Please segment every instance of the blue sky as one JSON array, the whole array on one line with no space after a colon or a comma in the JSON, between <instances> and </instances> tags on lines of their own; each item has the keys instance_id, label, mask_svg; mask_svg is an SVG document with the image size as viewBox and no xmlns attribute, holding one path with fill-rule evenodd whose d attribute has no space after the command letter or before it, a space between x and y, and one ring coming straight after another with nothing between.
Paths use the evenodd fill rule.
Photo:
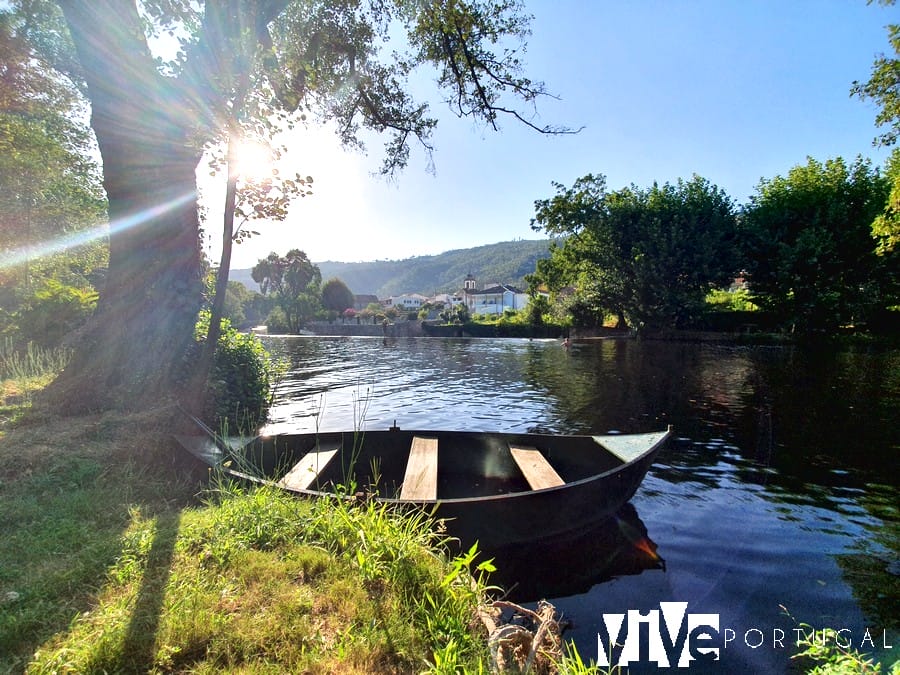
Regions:
<instances>
[{"instance_id":1,"label":"blue sky","mask_svg":"<svg viewBox=\"0 0 900 675\"><path fill-rule=\"evenodd\" d=\"M822 160L841 155L848 160L860 154L882 165L888 151L873 147L875 106L848 95L852 81L868 79L875 55L890 51L885 25L900 20L900 9L858 0L566 0L525 2L535 21L525 60L528 75L560 97L538 102L539 123L586 127L577 136L543 136L508 119L499 133L451 115L424 75L414 86L440 120L434 135L436 174L427 174L425 157L414 147L409 167L391 183L371 176L382 160L378 140L369 141L368 156L341 149L326 130L309 130L291 138L286 166L314 176L314 194L295 204L286 223L259 224L261 235L236 247L232 268L249 267L269 252L300 248L314 261L398 259L520 238L539 238L529 227L535 200L554 195L553 181L568 185L586 173L605 174L612 190L632 183L643 187L700 174L744 204L761 179L781 175L810 156Z\"/></svg>"}]
</instances>

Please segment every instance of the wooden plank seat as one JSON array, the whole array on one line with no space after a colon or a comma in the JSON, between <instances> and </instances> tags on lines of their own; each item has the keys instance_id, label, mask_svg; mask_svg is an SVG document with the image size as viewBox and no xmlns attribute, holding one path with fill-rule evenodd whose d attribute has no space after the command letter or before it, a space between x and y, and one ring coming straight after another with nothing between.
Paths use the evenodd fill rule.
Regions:
<instances>
[{"instance_id":1,"label":"wooden plank seat","mask_svg":"<svg viewBox=\"0 0 900 675\"><path fill-rule=\"evenodd\" d=\"M513 458L532 489L537 490L565 485L564 481L537 448L525 446L510 444L509 448Z\"/></svg>"},{"instance_id":2,"label":"wooden plank seat","mask_svg":"<svg viewBox=\"0 0 900 675\"><path fill-rule=\"evenodd\" d=\"M436 438L429 438L414 436L412 442L400 495L400 500L421 501L432 501L437 499L438 449L438 442Z\"/></svg>"},{"instance_id":3,"label":"wooden plank seat","mask_svg":"<svg viewBox=\"0 0 900 675\"><path fill-rule=\"evenodd\" d=\"M310 489L341 448L339 443L331 446L321 447L307 453L293 466L277 484L278 486L291 489L306 490Z\"/></svg>"}]
</instances>

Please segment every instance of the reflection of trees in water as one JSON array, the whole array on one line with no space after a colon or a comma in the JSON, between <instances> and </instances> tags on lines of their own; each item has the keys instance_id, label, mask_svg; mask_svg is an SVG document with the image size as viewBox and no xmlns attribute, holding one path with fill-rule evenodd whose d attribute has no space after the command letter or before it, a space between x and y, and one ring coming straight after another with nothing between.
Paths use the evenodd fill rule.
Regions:
<instances>
[{"instance_id":1,"label":"reflection of trees in water","mask_svg":"<svg viewBox=\"0 0 900 675\"><path fill-rule=\"evenodd\" d=\"M876 554L864 552L834 554L834 559L841 569L844 580L852 590L853 595L863 612L868 622L874 627L897 630L900 626L900 619L896 612L897 604L900 599L900 573L890 571L891 562Z\"/></svg>"},{"instance_id":2,"label":"reflection of trees in water","mask_svg":"<svg viewBox=\"0 0 900 675\"><path fill-rule=\"evenodd\" d=\"M525 370L529 383L544 388L554 408L554 416L566 432L605 432L612 429L628 432L655 429L667 423L685 404L679 393L680 383L672 381L670 356L663 351L654 351L633 340L604 340L591 343L576 343L568 350L531 354Z\"/></svg>"},{"instance_id":3,"label":"reflection of trees in water","mask_svg":"<svg viewBox=\"0 0 900 675\"><path fill-rule=\"evenodd\" d=\"M856 468L883 476L895 462L896 452L900 445L900 352L839 351L796 347L768 351L760 350L754 358L760 384L766 388L766 397L771 401L773 435L779 471L830 484L828 474L837 469Z\"/></svg>"},{"instance_id":4,"label":"reflection of trees in water","mask_svg":"<svg viewBox=\"0 0 900 675\"><path fill-rule=\"evenodd\" d=\"M850 550L834 556L845 580L868 620L874 625L896 630L900 628L900 615L896 612L900 598L900 511L898 507L896 488L883 485L869 485L867 491L859 497L858 502L878 523L864 525L872 537L857 539Z\"/></svg>"},{"instance_id":5,"label":"reflection of trees in water","mask_svg":"<svg viewBox=\"0 0 900 675\"><path fill-rule=\"evenodd\" d=\"M544 391L549 420L564 432L644 431L668 423L674 424L678 436L693 440L694 444L676 444L663 460L696 468L720 461L734 462L746 482L766 484L783 479L789 489L811 482L828 486L835 483L835 469L860 469L882 473L891 463L900 444L900 351L811 350L798 347L746 347L629 340L607 340L576 344L569 350L538 349L526 351L523 376L531 389Z\"/></svg>"}]
</instances>

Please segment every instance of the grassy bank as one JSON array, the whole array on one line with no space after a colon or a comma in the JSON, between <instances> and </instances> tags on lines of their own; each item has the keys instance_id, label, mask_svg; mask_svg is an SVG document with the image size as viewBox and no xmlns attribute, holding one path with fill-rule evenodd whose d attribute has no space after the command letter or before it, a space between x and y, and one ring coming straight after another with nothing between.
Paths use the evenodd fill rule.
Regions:
<instances>
[{"instance_id":1,"label":"grassy bank","mask_svg":"<svg viewBox=\"0 0 900 675\"><path fill-rule=\"evenodd\" d=\"M476 563L471 556L448 560L424 518L398 517L380 505L297 500L267 489L246 492L230 485L204 490L167 442L165 415L126 419L110 417L55 421L35 408L0 440L0 532L0 672L301 672L322 673L453 672L458 664L475 673L487 667L488 651L474 614L481 590L471 582Z\"/></svg>"}]
</instances>

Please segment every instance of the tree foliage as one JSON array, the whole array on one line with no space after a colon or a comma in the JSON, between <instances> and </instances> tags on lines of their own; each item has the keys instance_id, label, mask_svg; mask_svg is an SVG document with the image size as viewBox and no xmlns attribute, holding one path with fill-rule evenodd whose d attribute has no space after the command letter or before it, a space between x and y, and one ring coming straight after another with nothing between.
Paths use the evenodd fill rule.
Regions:
<instances>
[{"instance_id":1,"label":"tree foliage","mask_svg":"<svg viewBox=\"0 0 900 675\"><path fill-rule=\"evenodd\" d=\"M869 99L874 101L880 109L876 116L876 126L889 128L875 139L876 145L893 146L900 135L900 24L889 24L887 28L889 42L895 54L891 56L882 54L875 59L869 80L865 82L854 81L850 93L864 100ZM893 5L895 0L881 0L881 4Z\"/></svg>"},{"instance_id":2,"label":"tree foliage","mask_svg":"<svg viewBox=\"0 0 900 675\"><path fill-rule=\"evenodd\" d=\"M283 257L273 252L258 262L252 271L252 277L260 286L262 295L272 295L283 313L285 325L291 333L299 333L303 322L313 317L319 306L321 274L317 266L312 263L304 252L298 249L292 249Z\"/></svg>"},{"instance_id":3,"label":"tree foliage","mask_svg":"<svg viewBox=\"0 0 900 675\"><path fill-rule=\"evenodd\" d=\"M895 149L888 161L885 168L885 176L889 182L891 189L883 212L876 217L872 225L872 233L876 240L876 252L882 256L900 255L900 250L896 249L900 241L900 149Z\"/></svg>"},{"instance_id":4,"label":"tree foliage","mask_svg":"<svg viewBox=\"0 0 900 675\"><path fill-rule=\"evenodd\" d=\"M536 215L532 226L555 236L565 236L564 242L552 247L550 259L539 261L533 282L542 282L555 291L570 285L576 287L583 315L617 314L639 329L680 326L698 314L709 289L732 279L740 264L734 254L735 210L732 200L720 189L697 175L690 180L642 189L633 186L608 193L604 176L588 175L577 180L571 188L556 184L557 196L535 202Z\"/></svg>"},{"instance_id":5,"label":"tree foliage","mask_svg":"<svg viewBox=\"0 0 900 675\"><path fill-rule=\"evenodd\" d=\"M88 236L79 238L78 233L100 226L105 205L97 164L91 157L91 134L86 124L77 89L58 75L28 39L29 27L23 19L7 11L0 11L0 260L0 330L23 340L34 340L43 345L55 345L90 314L96 302L95 285L101 281L106 259L105 247ZM61 256L58 241L66 239L84 242ZM59 326L51 325L55 316Z\"/></svg>"},{"instance_id":6,"label":"tree foliage","mask_svg":"<svg viewBox=\"0 0 900 675\"><path fill-rule=\"evenodd\" d=\"M894 52L891 56L881 54L875 59L869 80L864 83L854 82L851 90L852 94L875 102L879 107L875 123L880 127L887 127L887 130L873 140L876 145L893 146L900 135L900 24L888 24L887 29L889 42ZM881 258L880 265L887 302L897 303L900 292L900 255L896 248L900 240L900 151L895 149L886 166L886 175L890 182L891 190L883 213L874 220L872 230L877 242L877 252ZM880 5L895 6L895 0L880 0Z\"/></svg>"},{"instance_id":7,"label":"tree foliage","mask_svg":"<svg viewBox=\"0 0 900 675\"><path fill-rule=\"evenodd\" d=\"M807 164L794 167L787 175L761 181L740 222L752 300L762 308L771 311L783 322L803 331L833 329L843 324L863 320L883 298L883 290L878 281L879 262L875 254L876 243L872 235L872 222L883 210L888 193L888 181L867 161L859 158L849 165L840 157L821 163L809 157Z\"/></svg>"},{"instance_id":8,"label":"tree foliage","mask_svg":"<svg viewBox=\"0 0 900 675\"><path fill-rule=\"evenodd\" d=\"M325 282L321 289L321 297L324 308L339 314L354 306L354 295L347 285L341 279L333 278Z\"/></svg>"}]
</instances>

